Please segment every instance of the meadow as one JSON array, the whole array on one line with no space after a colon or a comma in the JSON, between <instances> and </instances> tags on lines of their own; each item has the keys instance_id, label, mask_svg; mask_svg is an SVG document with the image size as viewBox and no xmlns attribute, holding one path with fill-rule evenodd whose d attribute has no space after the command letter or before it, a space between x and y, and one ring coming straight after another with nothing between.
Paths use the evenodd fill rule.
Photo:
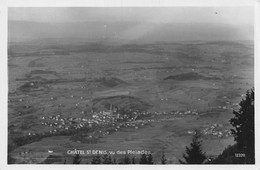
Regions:
<instances>
[{"instance_id":1,"label":"meadow","mask_svg":"<svg viewBox=\"0 0 260 170\"><path fill-rule=\"evenodd\" d=\"M203 148L207 154L215 156L219 154L229 145L234 143L233 136L229 134L230 126L229 119L233 117L232 110L239 110L238 104L244 96L246 91L254 86L254 52L253 43L248 41L234 42L218 41L220 42L186 42L142 44L120 44L98 43L59 44L15 43L9 45L8 56L8 141L10 148L9 155L15 159L15 163L42 163L50 154L61 156L61 160L53 163L60 163L72 156L67 154L67 150L72 149L95 150L149 150L153 154L155 162L159 162L163 151L170 163L176 164L191 141L193 130L198 129L203 132ZM18 145L14 139L44 133L49 134L37 139ZM68 133L70 127L75 127L75 131ZM91 159L88 154L86 158L87 163ZM111 113L111 106L117 110ZM47 151L52 149L52 153ZM119 114L116 118L115 114Z\"/></svg>"}]
</instances>

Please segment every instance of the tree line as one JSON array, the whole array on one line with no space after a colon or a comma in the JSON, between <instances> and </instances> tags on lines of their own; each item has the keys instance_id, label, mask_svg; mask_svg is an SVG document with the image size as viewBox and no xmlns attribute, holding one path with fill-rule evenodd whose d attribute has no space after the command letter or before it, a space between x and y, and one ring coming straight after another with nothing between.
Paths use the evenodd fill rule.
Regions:
<instances>
[{"instance_id":1,"label":"tree line","mask_svg":"<svg viewBox=\"0 0 260 170\"><path fill-rule=\"evenodd\" d=\"M254 88L247 91L245 98L241 100L239 104L240 108L238 111L233 110L234 117L230 119L230 123L233 127L231 131L234 137L236 143L227 147L222 153L215 158L210 157L212 156L207 156L206 152L203 152L202 147L202 143L201 134L199 130L195 130L195 133L189 146L186 146L185 151L183 158L179 160L179 163L184 164L255 164L255 131L254 92ZM117 160L109 155L102 155L104 156L97 155L93 157L90 163L93 164L154 164L153 158L152 154L142 154L140 158L131 157L127 155L122 159ZM80 157L80 155L75 155L73 158L72 164L81 164L83 158ZM167 159L163 153L161 157L161 164L167 164ZM17 141L18 145L24 142L22 139L21 141ZM37 136L37 135L31 138L40 138L43 136ZM33 140L29 138L23 140ZM74 132L73 130L66 133ZM9 162L9 156L8 158L8 164ZM64 163L66 165L66 159Z\"/></svg>"},{"instance_id":2,"label":"tree line","mask_svg":"<svg viewBox=\"0 0 260 170\"><path fill-rule=\"evenodd\" d=\"M182 159L179 159L179 163L184 164L255 164L255 125L254 121L255 117L254 112L254 88L247 91L246 96L239 104L240 108L238 111L233 110L234 117L230 119L230 123L233 127L231 131L234 137L236 143L227 147L222 153L215 158L206 155L206 152L203 152L202 147L202 143L201 134L199 130L195 130L195 133L189 146L186 146L185 151ZM91 164L154 164L152 154L148 155L144 154L138 159L140 160L135 160L135 157L131 158L126 156L121 161L116 161L115 158L112 160L111 156L105 155L102 157L98 155L93 157ZM81 160L80 156L76 155L73 160L73 164L80 164ZM161 159L161 164L167 164L167 160L163 152Z\"/></svg>"},{"instance_id":3,"label":"tree line","mask_svg":"<svg viewBox=\"0 0 260 170\"><path fill-rule=\"evenodd\" d=\"M138 160L136 157L130 157L129 155L125 155L124 158L117 160L115 159L117 158L113 158L109 155L106 154L102 156L98 155L94 156L91 161L90 164L154 164L152 154L142 154ZM77 155L75 155L73 159L72 164L81 164L82 159L78 153ZM64 163L66 164L66 160Z\"/></svg>"},{"instance_id":4,"label":"tree line","mask_svg":"<svg viewBox=\"0 0 260 170\"><path fill-rule=\"evenodd\" d=\"M233 110L234 117L230 119L230 123L233 127L231 131L234 137L236 143L227 147L222 153L215 158L206 157L206 153L202 151L201 146L200 134L197 130L193 138L192 142L189 147L186 147L186 154L183 155L184 160L178 160L182 164L204 164L202 163L209 164L255 164L255 123L254 100L254 88L250 89L246 93L245 99L242 99L239 104L240 108L238 111Z\"/></svg>"}]
</instances>

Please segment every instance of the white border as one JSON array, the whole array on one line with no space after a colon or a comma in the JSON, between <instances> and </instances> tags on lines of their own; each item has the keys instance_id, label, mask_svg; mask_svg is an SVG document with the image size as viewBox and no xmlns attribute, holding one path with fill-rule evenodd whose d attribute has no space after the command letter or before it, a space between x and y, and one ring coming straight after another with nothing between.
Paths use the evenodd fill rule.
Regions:
<instances>
[{"instance_id":1,"label":"white border","mask_svg":"<svg viewBox=\"0 0 260 170\"><path fill-rule=\"evenodd\" d=\"M260 154L259 134L260 124L257 123L260 117L258 114L259 113L259 97L258 92L260 80L258 78L257 73L260 73L258 68L260 61L259 57L260 35L259 31L260 27L259 23L260 9L260 0L127 0L57 0L0 0L0 63L1 69L0 76L2 81L0 91L0 101L1 105L0 114L1 143L0 148L0 170L5 169L13 169L17 170L17 168L26 169L48 169L52 168L72 169L76 167L79 169L98 169L102 168L111 169L120 169L124 168L125 170L134 168L149 169L162 169L167 168L189 169L193 168L200 169L233 169L237 170L252 169L260 169L259 162L260 164ZM7 60L7 7L84 7L82 6L91 7L160 7L183 6L255 6L255 78L256 106L255 114L256 118L255 126L256 132L255 134L256 138L256 165L206 165L198 166L186 165L188 166L180 165L143 165L91 165L7 165L7 95L8 93Z\"/></svg>"},{"instance_id":2,"label":"white border","mask_svg":"<svg viewBox=\"0 0 260 170\"><path fill-rule=\"evenodd\" d=\"M200 0L113 0L109 1L105 0L51 0L36 0L38 1L32 0L22 0L24 1L18 0L6 0L6 5L10 7L20 7L37 6L41 7L42 6L55 6L57 7L62 6L66 6L71 7L69 6L79 7L83 6L96 7L121 7L125 6L127 7L131 6L136 7L155 7L162 6L160 7L177 6L239 6L254 5L255 0Z\"/></svg>"}]
</instances>

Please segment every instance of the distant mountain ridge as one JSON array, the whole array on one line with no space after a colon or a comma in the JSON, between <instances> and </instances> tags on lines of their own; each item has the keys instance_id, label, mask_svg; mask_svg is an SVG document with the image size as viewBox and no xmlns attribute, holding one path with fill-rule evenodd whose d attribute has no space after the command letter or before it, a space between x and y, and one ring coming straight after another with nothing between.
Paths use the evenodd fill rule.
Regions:
<instances>
[{"instance_id":1,"label":"distant mountain ridge","mask_svg":"<svg viewBox=\"0 0 260 170\"><path fill-rule=\"evenodd\" d=\"M248 40L253 40L254 36L254 30L253 26L233 26L224 24L208 23L160 23L138 22L81 22L59 23L47 23L23 21L8 21L8 42L19 42L44 39L62 39L63 41L70 40L86 42L104 41L119 42L127 42L136 41L142 43L148 43L162 41L162 42L193 41L199 40L206 41L225 41Z\"/></svg>"}]
</instances>

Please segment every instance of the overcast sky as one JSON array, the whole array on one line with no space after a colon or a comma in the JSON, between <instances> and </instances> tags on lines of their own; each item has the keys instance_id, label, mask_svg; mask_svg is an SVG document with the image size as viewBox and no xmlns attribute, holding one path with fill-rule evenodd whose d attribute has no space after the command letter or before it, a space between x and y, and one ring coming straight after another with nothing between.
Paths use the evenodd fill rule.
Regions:
<instances>
[{"instance_id":1,"label":"overcast sky","mask_svg":"<svg viewBox=\"0 0 260 170\"><path fill-rule=\"evenodd\" d=\"M8 9L8 20L21 20L43 22L63 22L86 21L139 21L154 22L187 23L220 23L236 25L252 25L254 22L254 7L131 7L133 8L127 7L103 7L75 7L71 8L65 7L54 8L46 7L20 7L16 8L12 7Z\"/></svg>"}]
</instances>

